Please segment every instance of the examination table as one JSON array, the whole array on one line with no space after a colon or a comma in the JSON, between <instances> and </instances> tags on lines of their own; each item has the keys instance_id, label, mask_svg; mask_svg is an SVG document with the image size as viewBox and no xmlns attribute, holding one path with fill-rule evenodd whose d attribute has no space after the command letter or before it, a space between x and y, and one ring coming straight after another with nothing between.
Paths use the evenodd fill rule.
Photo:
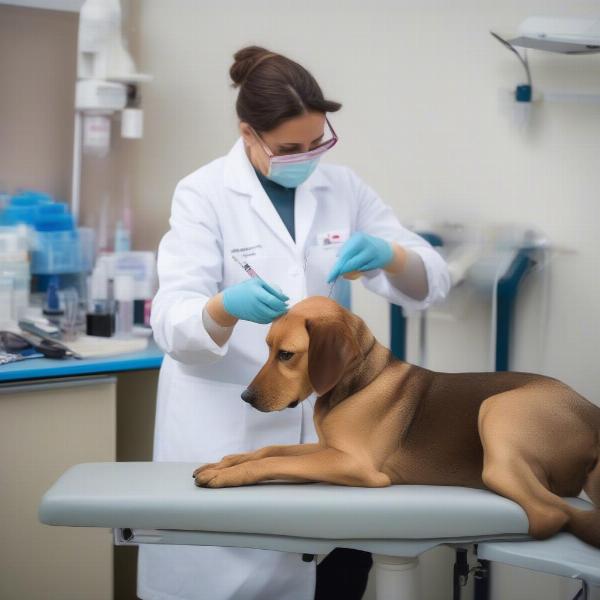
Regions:
<instances>
[{"instance_id":1,"label":"examination table","mask_svg":"<svg viewBox=\"0 0 600 600\"><path fill-rule=\"evenodd\" d=\"M44 495L39 508L39 520L48 525L113 528L115 544L172 544L229 546L276 550L307 555L326 554L338 546L373 552L377 600L419 599L416 565L420 554L443 543L461 549L476 543L478 558L579 579L583 586L577 600L591 597L590 592L600 589L600 551L565 533L543 542L528 541L526 514L516 503L488 491L461 487L397 485L385 488L358 488L316 483L298 484L276 482L236 488L210 489L196 487L191 477L197 463L122 462L79 464L66 471ZM573 498L569 502L584 509L592 507L585 499Z\"/></svg>"}]
</instances>

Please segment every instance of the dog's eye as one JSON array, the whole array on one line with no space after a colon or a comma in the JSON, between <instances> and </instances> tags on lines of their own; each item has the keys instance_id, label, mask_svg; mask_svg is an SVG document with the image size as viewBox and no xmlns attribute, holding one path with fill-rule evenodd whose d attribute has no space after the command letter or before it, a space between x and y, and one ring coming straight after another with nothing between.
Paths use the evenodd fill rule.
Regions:
<instances>
[{"instance_id":1,"label":"dog's eye","mask_svg":"<svg viewBox=\"0 0 600 600\"><path fill-rule=\"evenodd\" d=\"M291 359L295 353L287 351L281 350L278 353L278 359L282 361L287 361Z\"/></svg>"}]
</instances>

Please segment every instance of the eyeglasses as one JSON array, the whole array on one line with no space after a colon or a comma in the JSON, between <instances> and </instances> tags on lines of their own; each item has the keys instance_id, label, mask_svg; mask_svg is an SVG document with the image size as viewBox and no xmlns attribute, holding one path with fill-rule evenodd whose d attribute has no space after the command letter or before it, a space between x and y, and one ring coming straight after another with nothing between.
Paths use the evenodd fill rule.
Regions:
<instances>
[{"instance_id":1,"label":"eyeglasses","mask_svg":"<svg viewBox=\"0 0 600 600\"><path fill-rule=\"evenodd\" d=\"M319 144L312 149L306 152L296 152L284 154L275 154L257 132L252 127L251 129L253 133L263 148L263 149L269 158L277 158L284 162L287 157L293 159L300 155L308 159L319 156L333 147L337 143L338 139L337 135L326 116L325 120L329 129L331 136L328 140Z\"/></svg>"},{"instance_id":2,"label":"eyeglasses","mask_svg":"<svg viewBox=\"0 0 600 600\"><path fill-rule=\"evenodd\" d=\"M32 354L41 353L45 358L64 359L68 351L59 343L55 343L49 340L44 340L35 343L20 335L9 331L0 331L0 349L11 354L17 354L26 357Z\"/></svg>"}]
</instances>

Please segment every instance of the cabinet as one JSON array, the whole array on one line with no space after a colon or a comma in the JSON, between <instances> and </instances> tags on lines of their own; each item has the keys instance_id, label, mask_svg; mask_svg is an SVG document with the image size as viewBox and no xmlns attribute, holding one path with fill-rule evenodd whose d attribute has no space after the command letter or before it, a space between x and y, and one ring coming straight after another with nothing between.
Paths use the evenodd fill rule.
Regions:
<instances>
[{"instance_id":1,"label":"cabinet","mask_svg":"<svg viewBox=\"0 0 600 600\"><path fill-rule=\"evenodd\" d=\"M8 600L82 600L110 600L113 596L113 556L112 533L110 529L68 528L51 527L38 523L37 512L40 498L56 478L72 465L83 462L112 461L116 460L116 378L107 376L66 378L0 385L0 598Z\"/></svg>"}]
</instances>

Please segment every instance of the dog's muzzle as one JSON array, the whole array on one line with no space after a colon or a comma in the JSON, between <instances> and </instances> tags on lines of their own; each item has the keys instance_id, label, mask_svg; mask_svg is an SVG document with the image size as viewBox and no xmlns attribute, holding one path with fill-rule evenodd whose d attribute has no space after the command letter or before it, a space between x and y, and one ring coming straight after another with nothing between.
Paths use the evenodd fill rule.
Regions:
<instances>
[{"instance_id":1,"label":"dog's muzzle","mask_svg":"<svg viewBox=\"0 0 600 600\"><path fill-rule=\"evenodd\" d=\"M247 388L242 392L241 396L242 400L252 405L256 398L255 393L251 389Z\"/></svg>"}]
</instances>

